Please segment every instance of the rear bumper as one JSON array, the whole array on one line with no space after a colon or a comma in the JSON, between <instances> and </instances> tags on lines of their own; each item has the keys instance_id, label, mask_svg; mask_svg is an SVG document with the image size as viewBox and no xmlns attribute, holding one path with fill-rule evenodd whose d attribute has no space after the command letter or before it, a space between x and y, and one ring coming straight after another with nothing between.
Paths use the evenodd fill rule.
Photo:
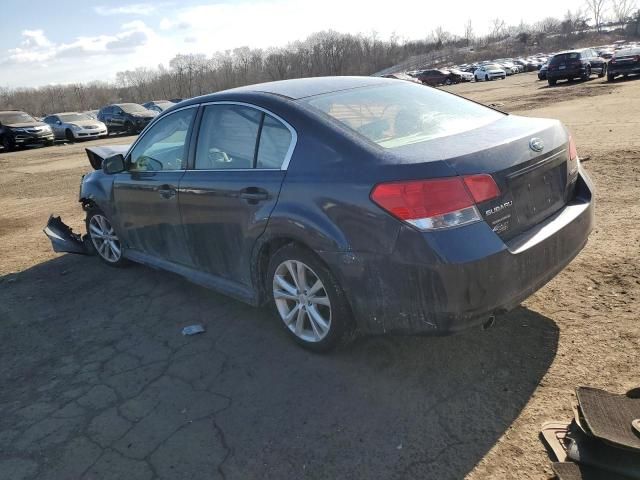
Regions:
<instances>
[{"instance_id":1,"label":"rear bumper","mask_svg":"<svg viewBox=\"0 0 640 480\"><path fill-rule=\"evenodd\" d=\"M586 74L586 66L580 66L582 67L560 70L548 70L546 75L548 80L559 80L579 77Z\"/></svg>"},{"instance_id":2,"label":"rear bumper","mask_svg":"<svg viewBox=\"0 0 640 480\"><path fill-rule=\"evenodd\" d=\"M437 335L448 334L483 323L492 316L503 313L515 307L554 277L582 250L593 227L594 213L591 182L583 171L578 180L578 194L574 201L536 227L505 243L483 221L467 227L423 235L408 227L402 227L394 253L390 255L327 253L321 255L339 278L349 299L360 329L370 333L424 333Z\"/></svg>"},{"instance_id":3,"label":"rear bumper","mask_svg":"<svg viewBox=\"0 0 640 480\"><path fill-rule=\"evenodd\" d=\"M640 74L640 65L618 66L612 66L611 64L609 65L608 74L611 75L634 74Z\"/></svg>"}]
</instances>

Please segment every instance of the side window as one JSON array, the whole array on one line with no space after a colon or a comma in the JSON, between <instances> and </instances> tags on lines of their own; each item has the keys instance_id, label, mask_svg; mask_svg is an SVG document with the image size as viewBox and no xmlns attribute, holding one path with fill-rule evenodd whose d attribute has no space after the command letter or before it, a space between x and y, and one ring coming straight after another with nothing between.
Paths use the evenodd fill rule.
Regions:
<instances>
[{"instance_id":1,"label":"side window","mask_svg":"<svg viewBox=\"0 0 640 480\"><path fill-rule=\"evenodd\" d=\"M225 104L207 106L204 111L198 137L195 164L195 169L213 170L222 169L252 169L256 150L259 127L263 116L262 112L256 109L239 105Z\"/></svg>"},{"instance_id":2,"label":"side window","mask_svg":"<svg viewBox=\"0 0 640 480\"><path fill-rule=\"evenodd\" d=\"M280 169L288 152L292 139L292 135L288 128L279 121L269 115L265 115L259 142L256 167L267 169Z\"/></svg>"},{"instance_id":3,"label":"side window","mask_svg":"<svg viewBox=\"0 0 640 480\"><path fill-rule=\"evenodd\" d=\"M188 108L169 115L161 119L145 132L143 136L133 149L130 156L129 171L147 171L180 170L185 168L188 151L188 136L197 108Z\"/></svg>"}]
</instances>

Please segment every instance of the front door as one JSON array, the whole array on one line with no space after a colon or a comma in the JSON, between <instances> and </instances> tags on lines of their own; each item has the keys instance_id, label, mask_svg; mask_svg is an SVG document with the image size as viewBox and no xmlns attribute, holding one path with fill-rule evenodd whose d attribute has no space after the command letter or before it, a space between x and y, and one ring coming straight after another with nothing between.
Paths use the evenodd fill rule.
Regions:
<instances>
[{"instance_id":1,"label":"front door","mask_svg":"<svg viewBox=\"0 0 640 480\"><path fill-rule=\"evenodd\" d=\"M158 121L144 133L127 157L127 171L116 175L113 188L117 220L120 234L127 248L157 259L184 265L191 264L182 228L178 200L178 188L186 167L190 135L197 108L196 106L173 112Z\"/></svg>"},{"instance_id":2,"label":"front door","mask_svg":"<svg viewBox=\"0 0 640 480\"><path fill-rule=\"evenodd\" d=\"M227 103L218 103L204 107L198 138L193 168L186 172L180 183L179 199L185 234L195 268L221 278L247 286L251 284L251 256L256 240L264 231L271 213L275 206L286 171L286 165L292 153L295 141L295 133L292 128L274 116L254 107Z\"/></svg>"}]
</instances>

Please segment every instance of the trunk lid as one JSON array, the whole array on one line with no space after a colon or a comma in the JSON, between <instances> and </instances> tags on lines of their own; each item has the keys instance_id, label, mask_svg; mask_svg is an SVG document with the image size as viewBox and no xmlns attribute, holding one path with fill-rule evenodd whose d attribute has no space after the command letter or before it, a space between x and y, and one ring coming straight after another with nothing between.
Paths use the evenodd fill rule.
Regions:
<instances>
[{"instance_id":1,"label":"trunk lid","mask_svg":"<svg viewBox=\"0 0 640 480\"><path fill-rule=\"evenodd\" d=\"M440 160L458 175L489 174L494 178L501 192L500 197L477 205L484 219L502 239L507 240L532 227L562 208L571 197L573 179L568 179L568 135L561 122L554 120L506 116L501 119L483 127L456 135L437 139L396 149L404 163L432 162Z\"/></svg>"}]
</instances>

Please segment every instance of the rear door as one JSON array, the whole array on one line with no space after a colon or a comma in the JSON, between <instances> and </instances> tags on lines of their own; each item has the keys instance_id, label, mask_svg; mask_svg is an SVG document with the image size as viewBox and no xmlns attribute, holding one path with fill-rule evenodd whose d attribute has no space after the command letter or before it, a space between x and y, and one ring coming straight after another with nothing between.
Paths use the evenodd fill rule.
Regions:
<instances>
[{"instance_id":1,"label":"rear door","mask_svg":"<svg viewBox=\"0 0 640 480\"><path fill-rule=\"evenodd\" d=\"M187 266L191 263L182 228L178 200L178 186L186 168L190 137L197 107L193 106L177 110L159 120L143 134L127 156L127 171L116 175L113 188L118 230L128 248L151 257Z\"/></svg>"},{"instance_id":2,"label":"rear door","mask_svg":"<svg viewBox=\"0 0 640 480\"><path fill-rule=\"evenodd\" d=\"M203 107L193 164L181 180L179 192L180 208L185 236L196 269L248 286L251 282L251 255L256 240L264 231L271 213L276 203L296 139L295 131L284 120L255 106L228 102L207 104Z\"/></svg>"}]
</instances>

